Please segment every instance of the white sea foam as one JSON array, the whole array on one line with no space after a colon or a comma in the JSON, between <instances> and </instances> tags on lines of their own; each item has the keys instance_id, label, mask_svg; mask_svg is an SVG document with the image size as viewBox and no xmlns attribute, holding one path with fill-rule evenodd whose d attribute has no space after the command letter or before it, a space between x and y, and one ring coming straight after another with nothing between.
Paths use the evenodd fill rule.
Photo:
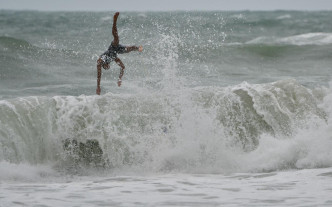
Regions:
<instances>
[{"instance_id":1,"label":"white sea foam","mask_svg":"<svg viewBox=\"0 0 332 207\"><path fill-rule=\"evenodd\" d=\"M0 200L3 207L19 205L35 206L36 205L59 206L135 206L139 205L146 206L246 206L301 206L305 203L315 206L331 205L330 187L332 183L331 179L332 173L332 168L325 169L316 169L284 172L264 173L243 173L223 175L211 174L176 174L145 176L124 176L76 178L70 178L62 182L57 182L11 183L1 183Z\"/></svg>"},{"instance_id":2,"label":"white sea foam","mask_svg":"<svg viewBox=\"0 0 332 207\"><path fill-rule=\"evenodd\" d=\"M285 15L278 16L277 19L280 20L289 19L293 17L289 14L285 14Z\"/></svg>"},{"instance_id":3,"label":"white sea foam","mask_svg":"<svg viewBox=\"0 0 332 207\"><path fill-rule=\"evenodd\" d=\"M276 44L297 45L325 45L332 44L332 33L306 33L308 34L303 34L292 36L280 38L274 37L259 37L247 42L247 44Z\"/></svg>"},{"instance_id":4,"label":"white sea foam","mask_svg":"<svg viewBox=\"0 0 332 207\"><path fill-rule=\"evenodd\" d=\"M30 163L19 163L21 164L10 163L5 161L1 161L0 163L0 183L2 182L1 181L18 182L31 182L42 181L42 180L46 181L54 179L61 176L60 175L60 174L53 169L52 170L52 165L48 164L31 165Z\"/></svg>"},{"instance_id":5,"label":"white sea foam","mask_svg":"<svg viewBox=\"0 0 332 207\"><path fill-rule=\"evenodd\" d=\"M105 16L101 18L102 21L106 21L109 22L113 20L113 17L111 16Z\"/></svg>"}]
</instances>

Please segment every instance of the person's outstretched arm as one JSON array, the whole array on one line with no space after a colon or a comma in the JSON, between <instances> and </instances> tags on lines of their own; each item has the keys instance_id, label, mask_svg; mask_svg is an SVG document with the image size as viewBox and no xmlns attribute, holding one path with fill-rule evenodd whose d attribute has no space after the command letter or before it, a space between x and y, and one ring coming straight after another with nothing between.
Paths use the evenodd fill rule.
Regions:
<instances>
[{"instance_id":1,"label":"person's outstretched arm","mask_svg":"<svg viewBox=\"0 0 332 207\"><path fill-rule=\"evenodd\" d=\"M142 52L143 48L142 46L136 47L138 46L127 46L124 52L124 53L128 53L132 51L137 51Z\"/></svg>"},{"instance_id":2,"label":"person's outstretched arm","mask_svg":"<svg viewBox=\"0 0 332 207\"><path fill-rule=\"evenodd\" d=\"M100 95L101 89L100 90L101 75L102 71L101 73L101 66L102 60L100 59L98 59L97 64L97 85L96 94L99 95Z\"/></svg>"}]
</instances>

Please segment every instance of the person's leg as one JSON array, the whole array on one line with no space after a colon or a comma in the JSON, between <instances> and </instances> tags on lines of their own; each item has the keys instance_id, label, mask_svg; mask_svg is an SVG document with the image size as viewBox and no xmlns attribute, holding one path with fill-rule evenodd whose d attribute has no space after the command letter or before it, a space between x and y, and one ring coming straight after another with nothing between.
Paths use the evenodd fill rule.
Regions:
<instances>
[{"instance_id":1,"label":"person's leg","mask_svg":"<svg viewBox=\"0 0 332 207\"><path fill-rule=\"evenodd\" d=\"M119 44L119 40L117 28L117 19L119 15L119 12L116 12L113 19L112 36L113 34L114 40L112 41L112 45L114 46L118 46Z\"/></svg>"},{"instance_id":2,"label":"person's leg","mask_svg":"<svg viewBox=\"0 0 332 207\"><path fill-rule=\"evenodd\" d=\"M121 68L123 71L125 68L125 67L122 61L117 57L115 60L115 61ZM123 73L122 75L121 73L119 78L122 78Z\"/></svg>"}]
</instances>

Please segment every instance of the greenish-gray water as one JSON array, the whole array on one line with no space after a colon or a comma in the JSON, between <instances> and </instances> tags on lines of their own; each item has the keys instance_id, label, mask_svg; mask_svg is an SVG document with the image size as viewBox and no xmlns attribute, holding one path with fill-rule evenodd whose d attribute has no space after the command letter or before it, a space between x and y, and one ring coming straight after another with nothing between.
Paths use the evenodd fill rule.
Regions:
<instances>
[{"instance_id":1,"label":"greenish-gray water","mask_svg":"<svg viewBox=\"0 0 332 207\"><path fill-rule=\"evenodd\" d=\"M322 161L309 156L311 142L331 146L331 137L328 133L331 111L331 91L332 39L331 12L300 12L290 11L256 12L122 12L118 21L120 43L126 45L143 45L145 51L119 55L126 67L122 88L116 85L120 67L112 62L110 70L102 70L102 96L95 95L96 85L96 61L112 41L112 12L68 12L0 11L0 100L0 161L15 163L54 163L62 170L73 163L66 149L75 149L63 146L66 140L74 140L84 146L90 140L97 141L102 152L98 156L102 156L110 169L132 166L158 171L206 171L221 172L254 170L255 171L313 167L331 167L332 161L328 151L322 150ZM292 140L291 145L317 130L322 134L319 139L314 139L304 143L309 149L291 151L286 160L283 156L274 163L269 163L270 151L263 145L261 140ZM267 155L264 163L249 164L254 160L238 161L261 150Z\"/></svg>"},{"instance_id":2,"label":"greenish-gray water","mask_svg":"<svg viewBox=\"0 0 332 207\"><path fill-rule=\"evenodd\" d=\"M118 20L120 43L124 45L143 45L144 51L119 55L126 67L121 88L116 85L120 67L112 62L110 70L103 70L101 83L102 95L96 95L96 60L108 47L112 40L111 32L113 12L66 12L0 11L0 206L197 206L331 206L332 136L332 85L331 80L332 66L332 12L273 11L269 12L122 12Z\"/></svg>"}]
</instances>

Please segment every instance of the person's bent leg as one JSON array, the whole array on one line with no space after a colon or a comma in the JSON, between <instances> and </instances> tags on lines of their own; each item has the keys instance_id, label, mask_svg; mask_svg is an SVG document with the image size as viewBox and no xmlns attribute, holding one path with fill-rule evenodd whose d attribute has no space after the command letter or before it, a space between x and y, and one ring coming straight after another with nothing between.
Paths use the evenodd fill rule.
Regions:
<instances>
[{"instance_id":1,"label":"person's bent leg","mask_svg":"<svg viewBox=\"0 0 332 207\"><path fill-rule=\"evenodd\" d=\"M115 62L121 67L120 72L118 83L119 88L120 87L122 82L122 78L124 74L124 71L125 67L121 60L118 58L117 59L116 57Z\"/></svg>"}]
</instances>

